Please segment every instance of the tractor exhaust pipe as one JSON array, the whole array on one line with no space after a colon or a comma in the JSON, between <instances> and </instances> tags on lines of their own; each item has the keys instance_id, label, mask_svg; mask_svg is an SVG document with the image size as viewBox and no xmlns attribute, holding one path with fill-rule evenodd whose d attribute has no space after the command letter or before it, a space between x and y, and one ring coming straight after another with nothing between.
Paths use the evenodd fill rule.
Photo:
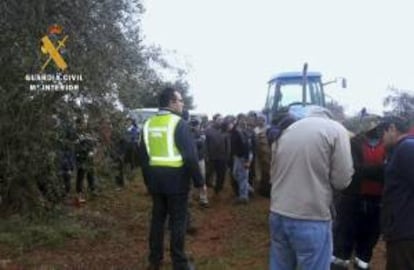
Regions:
<instances>
[{"instance_id":1,"label":"tractor exhaust pipe","mask_svg":"<svg viewBox=\"0 0 414 270\"><path fill-rule=\"evenodd\" d=\"M308 67L308 63L304 63L302 75L302 105L304 106L306 105L307 95L307 90L306 92L307 84L307 77Z\"/></svg>"}]
</instances>

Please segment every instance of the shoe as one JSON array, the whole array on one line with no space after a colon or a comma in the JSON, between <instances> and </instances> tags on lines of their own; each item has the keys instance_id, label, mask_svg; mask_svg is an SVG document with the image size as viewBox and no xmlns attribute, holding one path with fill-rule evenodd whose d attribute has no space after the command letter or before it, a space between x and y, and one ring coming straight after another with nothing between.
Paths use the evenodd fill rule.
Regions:
<instances>
[{"instance_id":1,"label":"shoe","mask_svg":"<svg viewBox=\"0 0 414 270\"><path fill-rule=\"evenodd\" d=\"M362 260L357 257L355 257L354 260L353 265L355 270L367 270L371 269L369 267L369 263Z\"/></svg>"},{"instance_id":2,"label":"shoe","mask_svg":"<svg viewBox=\"0 0 414 270\"><path fill-rule=\"evenodd\" d=\"M199 203L200 207L205 208L209 208L209 203L208 202L200 201Z\"/></svg>"},{"instance_id":3,"label":"shoe","mask_svg":"<svg viewBox=\"0 0 414 270\"><path fill-rule=\"evenodd\" d=\"M254 189L251 185L249 185L248 190L249 194L254 194L255 190Z\"/></svg>"},{"instance_id":4,"label":"shoe","mask_svg":"<svg viewBox=\"0 0 414 270\"><path fill-rule=\"evenodd\" d=\"M348 270L348 266L350 265L350 260L348 259L349 260L342 259L332 256L331 266L330 269L333 270Z\"/></svg>"},{"instance_id":5,"label":"shoe","mask_svg":"<svg viewBox=\"0 0 414 270\"><path fill-rule=\"evenodd\" d=\"M79 193L77 198L77 202L80 204L86 203L86 200L83 194L81 193Z\"/></svg>"}]
</instances>

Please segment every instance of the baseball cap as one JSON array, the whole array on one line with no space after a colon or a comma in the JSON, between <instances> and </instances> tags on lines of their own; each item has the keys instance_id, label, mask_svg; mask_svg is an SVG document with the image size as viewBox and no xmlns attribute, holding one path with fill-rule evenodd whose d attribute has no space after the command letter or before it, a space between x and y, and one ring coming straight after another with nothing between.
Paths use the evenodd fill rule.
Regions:
<instances>
[{"instance_id":1,"label":"baseball cap","mask_svg":"<svg viewBox=\"0 0 414 270\"><path fill-rule=\"evenodd\" d=\"M365 133L374 129L378 127L381 123L381 117L377 115L373 114L367 114L369 115L364 115L360 120L357 127L356 133L358 134Z\"/></svg>"}]
</instances>

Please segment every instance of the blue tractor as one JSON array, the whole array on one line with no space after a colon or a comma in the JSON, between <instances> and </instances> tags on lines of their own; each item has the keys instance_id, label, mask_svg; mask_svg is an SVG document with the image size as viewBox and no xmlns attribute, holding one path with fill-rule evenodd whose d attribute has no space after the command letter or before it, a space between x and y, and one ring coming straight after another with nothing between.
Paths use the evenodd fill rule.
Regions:
<instances>
[{"instance_id":1,"label":"blue tractor","mask_svg":"<svg viewBox=\"0 0 414 270\"><path fill-rule=\"evenodd\" d=\"M342 88L346 88L346 80L340 77L328 82L322 82L322 74L318 72L307 72L307 64L305 64L302 72L289 72L281 73L271 78L268 83L269 87L264 112L269 121L278 117L282 114L288 113L296 118L301 118L309 105L315 105L325 107L326 103L325 99L326 95L324 91L324 86L341 81Z\"/></svg>"}]
</instances>

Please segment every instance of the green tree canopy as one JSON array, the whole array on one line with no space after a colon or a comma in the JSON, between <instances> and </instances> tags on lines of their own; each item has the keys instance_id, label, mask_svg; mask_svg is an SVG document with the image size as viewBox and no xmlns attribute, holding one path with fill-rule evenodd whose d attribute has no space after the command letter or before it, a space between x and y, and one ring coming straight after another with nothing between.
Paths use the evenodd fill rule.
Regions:
<instances>
[{"instance_id":1,"label":"green tree canopy","mask_svg":"<svg viewBox=\"0 0 414 270\"><path fill-rule=\"evenodd\" d=\"M392 87L388 89L390 93L384 100L384 105L387 109L383 114L391 114L398 115L404 117L409 120L414 124L414 92L407 90L403 90L396 88Z\"/></svg>"},{"instance_id":2,"label":"green tree canopy","mask_svg":"<svg viewBox=\"0 0 414 270\"><path fill-rule=\"evenodd\" d=\"M167 84L174 84L182 89L191 107L192 98L188 95L188 85L183 77L178 77L177 82L166 82L151 63L155 62L166 68L173 68L163 58L162 51L143 45L140 21L144 10L141 0L92 0L88 1L42 0L37 1L25 0L2 0L0 4L0 29L2 34L0 38L0 98L1 102L0 109L0 194L3 204L15 209L23 210L35 205L39 198L38 185L48 186L48 200L58 201L59 195L58 159L57 150L62 146L64 123L68 122L69 127L75 118L87 116L91 123L98 125L103 119L112 118L120 104L127 108L144 107L153 105L155 95ZM82 74L83 80L78 91L43 92L29 90L29 82L25 81L25 74L38 73L47 56L40 51L40 39L48 33L48 27L55 24L61 26L68 38L60 51L68 66L64 73ZM53 73L58 71L52 60L44 72Z\"/></svg>"}]
</instances>

